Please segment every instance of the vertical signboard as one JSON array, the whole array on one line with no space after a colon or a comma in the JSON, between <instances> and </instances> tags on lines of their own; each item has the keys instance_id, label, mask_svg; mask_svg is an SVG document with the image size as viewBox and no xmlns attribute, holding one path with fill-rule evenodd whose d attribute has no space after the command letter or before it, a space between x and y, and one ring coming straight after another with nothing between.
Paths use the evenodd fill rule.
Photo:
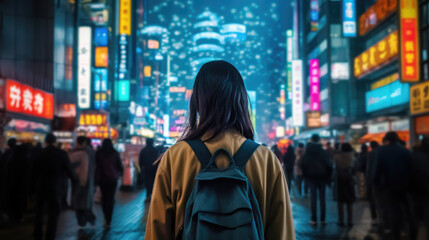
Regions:
<instances>
[{"instance_id":1,"label":"vertical signboard","mask_svg":"<svg viewBox=\"0 0 429 240\"><path fill-rule=\"evenodd\" d=\"M302 70L303 68L302 64L302 60L293 60L292 65L292 91L293 95L292 110L292 122L293 126L298 127L300 127L304 125L303 113L303 74Z\"/></svg>"},{"instance_id":2,"label":"vertical signboard","mask_svg":"<svg viewBox=\"0 0 429 240\"><path fill-rule=\"evenodd\" d=\"M78 52L78 93L77 91L78 97L78 107L82 109L90 108L91 78L91 51L92 53L91 44L91 36L92 32L91 27L87 26L79 27Z\"/></svg>"},{"instance_id":3,"label":"vertical signboard","mask_svg":"<svg viewBox=\"0 0 429 240\"><path fill-rule=\"evenodd\" d=\"M311 0L310 5L310 17L311 27L311 31L318 31L319 12L319 7L318 0Z\"/></svg>"},{"instance_id":4,"label":"vertical signboard","mask_svg":"<svg viewBox=\"0 0 429 240\"><path fill-rule=\"evenodd\" d=\"M131 4L132 0L120 0L119 17L119 34L122 35L131 35Z\"/></svg>"},{"instance_id":5,"label":"vertical signboard","mask_svg":"<svg viewBox=\"0 0 429 240\"><path fill-rule=\"evenodd\" d=\"M292 100L292 68L293 50L293 31L291 30L287 30L287 96L288 100Z\"/></svg>"},{"instance_id":6,"label":"vertical signboard","mask_svg":"<svg viewBox=\"0 0 429 240\"><path fill-rule=\"evenodd\" d=\"M310 79L310 107L311 111L320 111L320 77L319 60L317 59L310 59L310 75L309 73Z\"/></svg>"},{"instance_id":7,"label":"vertical signboard","mask_svg":"<svg viewBox=\"0 0 429 240\"><path fill-rule=\"evenodd\" d=\"M400 0L399 9L400 33L400 62L401 78L400 78L402 82L419 82L420 72L419 63L420 61L419 50L418 15L418 0Z\"/></svg>"},{"instance_id":8,"label":"vertical signboard","mask_svg":"<svg viewBox=\"0 0 429 240\"><path fill-rule=\"evenodd\" d=\"M129 69L129 38L131 34L131 18L132 20L131 10L132 0L120 0L119 17L119 28L118 55L119 59L118 70L118 78L116 84L115 83L116 89L116 100L121 101L129 101L130 82Z\"/></svg>"},{"instance_id":9,"label":"vertical signboard","mask_svg":"<svg viewBox=\"0 0 429 240\"><path fill-rule=\"evenodd\" d=\"M356 7L355 0L343 0L343 36L346 37L355 37L356 35L357 30L356 25Z\"/></svg>"}]
</instances>

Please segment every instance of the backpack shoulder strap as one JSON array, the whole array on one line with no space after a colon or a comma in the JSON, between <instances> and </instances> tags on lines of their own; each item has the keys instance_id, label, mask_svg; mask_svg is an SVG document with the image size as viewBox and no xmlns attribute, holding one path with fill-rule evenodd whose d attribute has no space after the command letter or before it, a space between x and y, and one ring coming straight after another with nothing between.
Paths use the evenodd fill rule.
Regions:
<instances>
[{"instance_id":1,"label":"backpack shoulder strap","mask_svg":"<svg viewBox=\"0 0 429 240\"><path fill-rule=\"evenodd\" d=\"M190 146L196 155L201 164L201 169L205 168L208 164L212 156L209 150L202 140L198 138L196 139L186 140L186 141Z\"/></svg>"},{"instance_id":2,"label":"backpack shoulder strap","mask_svg":"<svg viewBox=\"0 0 429 240\"><path fill-rule=\"evenodd\" d=\"M242 145L239 149L234 155L234 157L233 157L236 164L240 169L244 169L245 166L247 162L248 161L259 146L257 143L249 139L247 139Z\"/></svg>"}]
</instances>

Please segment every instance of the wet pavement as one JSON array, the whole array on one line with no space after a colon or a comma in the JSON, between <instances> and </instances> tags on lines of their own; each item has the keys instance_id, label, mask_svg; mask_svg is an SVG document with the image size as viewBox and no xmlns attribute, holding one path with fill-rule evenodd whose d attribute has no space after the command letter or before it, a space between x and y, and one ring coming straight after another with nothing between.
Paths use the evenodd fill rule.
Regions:
<instances>
[{"instance_id":1,"label":"wet pavement","mask_svg":"<svg viewBox=\"0 0 429 240\"><path fill-rule=\"evenodd\" d=\"M145 230L145 224L147 217L147 209L148 205L144 203L145 197L145 191L138 191L130 193L118 191L113 219L110 230L106 231L103 228L103 223L101 207L98 203L94 205L94 211L97 216L97 220L95 226L88 225L84 228L80 229L78 228L74 212L70 210L65 211L61 214L58 227L57 239L64 240L71 240L78 239L82 240L93 239L119 239L123 240L134 239L143 239ZM354 226L350 228L344 227L340 227L336 224L337 218L336 202L332 201L332 194L328 188L327 195L327 225L323 226L319 225L315 227L311 226L308 222L310 218L310 197L297 198L293 192L292 195L293 213L295 224L297 240L318 239L326 240L335 239L345 239L352 240L357 239L376 240L381 238L376 234L375 229L371 229L370 214L367 202L363 201L357 201L354 208ZM0 239L15 240L26 240L32 238L32 215L27 215L21 224L12 226L1 226L0 231Z\"/></svg>"}]
</instances>

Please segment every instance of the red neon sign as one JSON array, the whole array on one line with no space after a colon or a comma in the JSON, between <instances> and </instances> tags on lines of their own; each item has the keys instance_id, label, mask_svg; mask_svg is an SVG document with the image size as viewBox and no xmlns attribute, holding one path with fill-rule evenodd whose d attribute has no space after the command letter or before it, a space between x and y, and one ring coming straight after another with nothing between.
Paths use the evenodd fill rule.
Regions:
<instances>
[{"instance_id":1,"label":"red neon sign","mask_svg":"<svg viewBox=\"0 0 429 240\"><path fill-rule=\"evenodd\" d=\"M400 14L400 47L401 57L400 61L401 67L401 76L400 80L403 82L418 82L420 77L419 60L420 56L419 55L420 48L419 47L418 19L418 0L400 0L399 8Z\"/></svg>"},{"instance_id":2,"label":"red neon sign","mask_svg":"<svg viewBox=\"0 0 429 240\"><path fill-rule=\"evenodd\" d=\"M53 94L48 93L31 87L13 80L8 79L6 85L6 110L10 112L14 112L28 115L41 118L49 119L53 119L54 113L54 99Z\"/></svg>"}]
</instances>

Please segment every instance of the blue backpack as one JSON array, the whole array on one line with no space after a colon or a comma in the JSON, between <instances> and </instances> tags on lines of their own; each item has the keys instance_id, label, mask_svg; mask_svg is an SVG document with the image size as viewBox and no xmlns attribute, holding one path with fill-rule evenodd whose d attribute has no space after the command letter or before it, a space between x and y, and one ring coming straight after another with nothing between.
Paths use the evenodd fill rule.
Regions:
<instances>
[{"instance_id":1,"label":"blue backpack","mask_svg":"<svg viewBox=\"0 0 429 240\"><path fill-rule=\"evenodd\" d=\"M259 145L251 140L246 140L244 143L233 157L227 150L222 148L217 150L212 156L205 144L199 139L185 141L191 146L201 164L201 170L196 177L196 181L191 194L186 205L183 233L183 239L190 240L217 240L240 239L259 240L264 239L264 233L261 214L257 200L253 190L247 178L244 173L244 167ZM229 167L225 169L216 168L215 159L220 153L225 153L228 157L231 163Z\"/></svg>"}]
</instances>

